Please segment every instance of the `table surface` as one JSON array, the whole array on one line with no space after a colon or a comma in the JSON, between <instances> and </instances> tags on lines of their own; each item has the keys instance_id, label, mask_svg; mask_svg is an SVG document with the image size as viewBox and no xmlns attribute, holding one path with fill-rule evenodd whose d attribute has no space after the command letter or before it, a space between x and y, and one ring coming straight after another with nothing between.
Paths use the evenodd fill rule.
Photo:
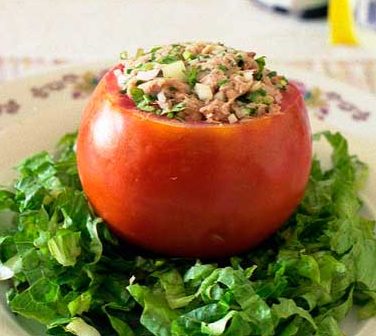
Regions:
<instances>
[{"instance_id":1,"label":"table surface","mask_svg":"<svg viewBox=\"0 0 376 336\"><path fill-rule=\"evenodd\" d=\"M325 20L317 20L305 21L289 15L276 14L249 0L56 0L52 3L48 0L0 0L0 81L14 78L41 71L45 71L62 63L82 63L116 59L120 51L124 49L132 51L139 47L145 47L174 41L197 40L221 41L235 47L251 49L262 55L266 55L277 68L292 65L308 71L317 71L376 93L376 32L358 28L358 33L361 42L358 47L331 46L328 41L328 27Z\"/></svg>"}]
</instances>

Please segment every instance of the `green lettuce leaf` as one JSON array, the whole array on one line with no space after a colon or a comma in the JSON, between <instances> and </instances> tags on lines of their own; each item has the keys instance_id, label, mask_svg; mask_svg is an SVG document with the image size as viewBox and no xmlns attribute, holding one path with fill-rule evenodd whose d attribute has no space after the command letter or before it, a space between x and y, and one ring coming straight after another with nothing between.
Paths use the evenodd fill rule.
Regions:
<instances>
[{"instance_id":1,"label":"green lettuce leaf","mask_svg":"<svg viewBox=\"0 0 376 336\"><path fill-rule=\"evenodd\" d=\"M363 204L358 194L367 177L367 167L357 157L349 154L347 141L338 133L323 132L314 136L316 141L327 141L332 148L331 166L323 165L317 155L313 159L311 173L303 200L282 228L266 242L247 253L227 259L206 261L178 258L164 258L129 247L112 235L105 223L95 215L82 190L77 170L75 147L76 134L67 134L59 143L54 154L42 152L25 159L18 167L19 176L10 187L0 189L0 225L4 228L0 237L0 280L11 278L12 284L6 296L11 311L44 324L48 335L191 336L315 336L343 336L339 324L355 304L359 305L358 314L361 319L376 316L376 258L375 221L360 215Z\"/></svg>"}]
</instances>

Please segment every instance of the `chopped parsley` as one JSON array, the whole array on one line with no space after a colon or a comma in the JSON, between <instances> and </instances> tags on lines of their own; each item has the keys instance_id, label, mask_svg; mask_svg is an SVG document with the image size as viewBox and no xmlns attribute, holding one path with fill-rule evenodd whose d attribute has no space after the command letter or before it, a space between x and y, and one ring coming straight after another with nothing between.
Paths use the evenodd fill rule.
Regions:
<instances>
[{"instance_id":1,"label":"chopped parsley","mask_svg":"<svg viewBox=\"0 0 376 336\"><path fill-rule=\"evenodd\" d=\"M157 46L153 47L150 51L152 53L154 53L162 48L161 46Z\"/></svg>"},{"instance_id":2,"label":"chopped parsley","mask_svg":"<svg viewBox=\"0 0 376 336\"><path fill-rule=\"evenodd\" d=\"M154 64L151 62L145 62L147 63L143 63L136 66L136 70L137 69L141 71L145 71L152 70L154 68Z\"/></svg>"},{"instance_id":3,"label":"chopped parsley","mask_svg":"<svg viewBox=\"0 0 376 336\"><path fill-rule=\"evenodd\" d=\"M219 81L218 82L218 86L220 87L228 83L229 81L229 79L224 79Z\"/></svg>"},{"instance_id":4,"label":"chopped parsley","mask_svg":"<svg viewBox=\"0 0 376 336\"><path fill-rule=\"evenodd\" d=\"M245 107L244 106L243 111L247 116L251 116L255 115L257 110L256 109L256 108Z\"/></svg>"},{"instance_id":5,"label":"chopped parsley","mask_svg":"<svg viewBox=\"0 0 376 336\"><path fill-rule=\"evenodd\" d=\"M159 61L156 62L163 64L168 64L173 63L179 60L180 59L176 56L172 55L169 55L165 56L157 60Z\"/></svg>"},{"instance_id":6,"label":"chopped parsley","mask_svg":"<svg viewBox=\"0 0 376 336\"><path fill-rule=\"evenodd\" d=\"M261 103L264 101L264 97L268 94L267 93L264 89L258 89L258 90L251 92L248 94L247 98L250 102L257 103Z\"/></svg>"},{"instance_id":7,"label":"chopped parsley","mask_svg":"<svg viewBox=\"0 0 376 336\"><path fill-rule=\"evenodd\" d=\"M192 89L197 82L197 78L199 71L197 67L195 66L191 66L186 72L187 83L189 84Z\"/></svg>"},{"instance_id":8,"label":"chopped parsley","mask_svg":"<svg viewBox=\"0 0 376 336\"><path fill-rule=\"evenodd\" d=\"M194 53L193 55L190 51L186 50L185 50L182 55L185 60L190 60L194 58Z\"/></svg>"},{"instance_id":9,"label":"chopped parsley","mask_svg":"<svg viewBox=\"0 0 376 336\"><path fill-rule=\"evenodd\" d=\"M264 70L266 63L266 58L265 56L261 56L261 57L255 59L255 60L258 65L258 71L261 72Z\"/></svg>"},{"instance_id":10,"label":"chopped parsley","mask_svg":"<svg viewBox=\"0 0 376 336\"><path fill-rule=\"evenodd\" d=\"M244 65L244 59L242 55L240 54L239 53L236 57L237 62L236 62L238 67L243 67Z\"/></svg>"},{"instance_id":11,"label":"chopped parsley","mask_svg":"<svg viewBox=\"0 0 376 336\"><path fill-rule=\"evenodd\" d=\"M144 91L142 89L135 87L130 90L131 96L131 97L136 104L140 103L143 99L144 95Z\"/></svg>"},{"instance_id":12,"label":"chopped parsley","mask_svg":"<svg viewBox=\"0 0 376 336\"><path fill-rule=\"evenodd\" d=\"M149 95L145 94L143 90L139 88L136 87L131 89L131 96L137 107L138 108L143 111L148 112L152 112L156 111L156 107L150 104L156 100L156 97L154 96Z\"/></svg>"},{"instance_id":13,"label":"chopped parsley","mask_svg":"<svg viewBox=\"0 0 376 336\"><path fill-rule=\"evenodd\" d=\"M173 106L173 109L172 107L171 112L175 112L176 113L181 111L185 109L185 103L183 102L181 102Z\"/></svg>"},{"instance_id":14,"label":"chopped parsley","mask_svg":"<svg viewBox=\"0 0 376 336\"><path fill-rule=\"evenodd\" d=\"M284 77L282 77L276 85L278 89L279 88L281 90L285 90L287 86L288 82L288 80Z\"/></svg>"},{"instance_id":15,"label":"chopped parsley","mask_svg":"<svg viewBox=\"0 0 376 336\"><path fill-rule=\"evenodd\" d=\"M170 109L162 112L162 114L166 114L166 116L170 119L171 119L175 118L177 114L185 109L185 103L183 102L179 102L181 103L176 104Z\"/></svg>"},{"instance_id":16,"label":"chopped parsley","mask_svg":"<svg viewBox=\"0 0 376 336\"><path fill-rule=\"evenodd\" d=\"M263 72L266 64L266 57L264 56L262 56L254 60L256 62L258 66L258 70L257 71L254 75L254 78L257 80L261 80L263 76Z\"/></svg>"},{"instance_id":17,"label":"chopped parsley","mask_svg":"<svg viewBox=\"0 0 376 336\"><path fill-rule=\"evenodd\" d=\"M276 71L272 71L270 72L269 72L267 76L270 78L277 76L277 72Z\"/></svg>"},{"instance_id":18,"label":"chopped parsley","mask_svg":"<svg viewBox=\"0 0 376 336\"><path fill-rule=\"evenodd\" d=\"M224 72L227 72L229 70L228 67L222 64L219 64L218 67L218 69Z\"/></svg>"},{"instance_id":19,"label":"chopped parsley","mask_svg":"<svg viewBox=\"0 0 376 336\"><path fill-rule=\"evenodd\" d=\"M141 110L148 112L155 112L157 108L156 107L155 105L151 105L150 103L154 102L156 99L156 97L154 96L144 94L142 99L141 101L137 103L137 107Z\"/></svg>"}]
</instances>

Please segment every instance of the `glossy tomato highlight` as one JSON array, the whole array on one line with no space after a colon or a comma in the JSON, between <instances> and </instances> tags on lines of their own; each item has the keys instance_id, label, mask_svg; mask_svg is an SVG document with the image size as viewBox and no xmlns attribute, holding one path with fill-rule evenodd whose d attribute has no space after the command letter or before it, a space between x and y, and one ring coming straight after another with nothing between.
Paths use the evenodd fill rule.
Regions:
<instances>
[{"instance_id":1,"label":"glossy tomato highlight","mask_svg":"<svg viewBox=\"0 0 376 336\"><path fill-rule=\"evenodd\" d=\"M229 256L246 250L256 245L276 231L291 214L301 199L308 179L311 162L311 142L309 122L301 95L295 85L289 84L283 95L282 112L278 114L268 115L234 124L213 124L181 122L164 118L138 110L127 96L119 93L117 83L113 71L109 71L98 85L84 112L79 131L77 147L78 168L84 191L96 211L108 224L112 231L128 241L153 251L172 256L203 257Z\"/></svg>"}]
</instances>

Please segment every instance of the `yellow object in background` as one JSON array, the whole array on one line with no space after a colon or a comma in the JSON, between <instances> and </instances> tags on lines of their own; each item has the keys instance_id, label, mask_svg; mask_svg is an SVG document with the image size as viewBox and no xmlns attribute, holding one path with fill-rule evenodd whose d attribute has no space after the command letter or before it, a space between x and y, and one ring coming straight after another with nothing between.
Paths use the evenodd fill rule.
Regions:
<instances>
[{"instance_id":1,"label":"yellow object in background","mask_svg":"<svg viewBox=\"0 0 376 336\"><path fill-rule=\"evenodd\" d=\"M356 34L354 24L354 20L350 0L329 0L329 15L330 35L330 39L333 44L341 44L354 45L358 44L358 40Z\"/></svg>"}]
</instances>

